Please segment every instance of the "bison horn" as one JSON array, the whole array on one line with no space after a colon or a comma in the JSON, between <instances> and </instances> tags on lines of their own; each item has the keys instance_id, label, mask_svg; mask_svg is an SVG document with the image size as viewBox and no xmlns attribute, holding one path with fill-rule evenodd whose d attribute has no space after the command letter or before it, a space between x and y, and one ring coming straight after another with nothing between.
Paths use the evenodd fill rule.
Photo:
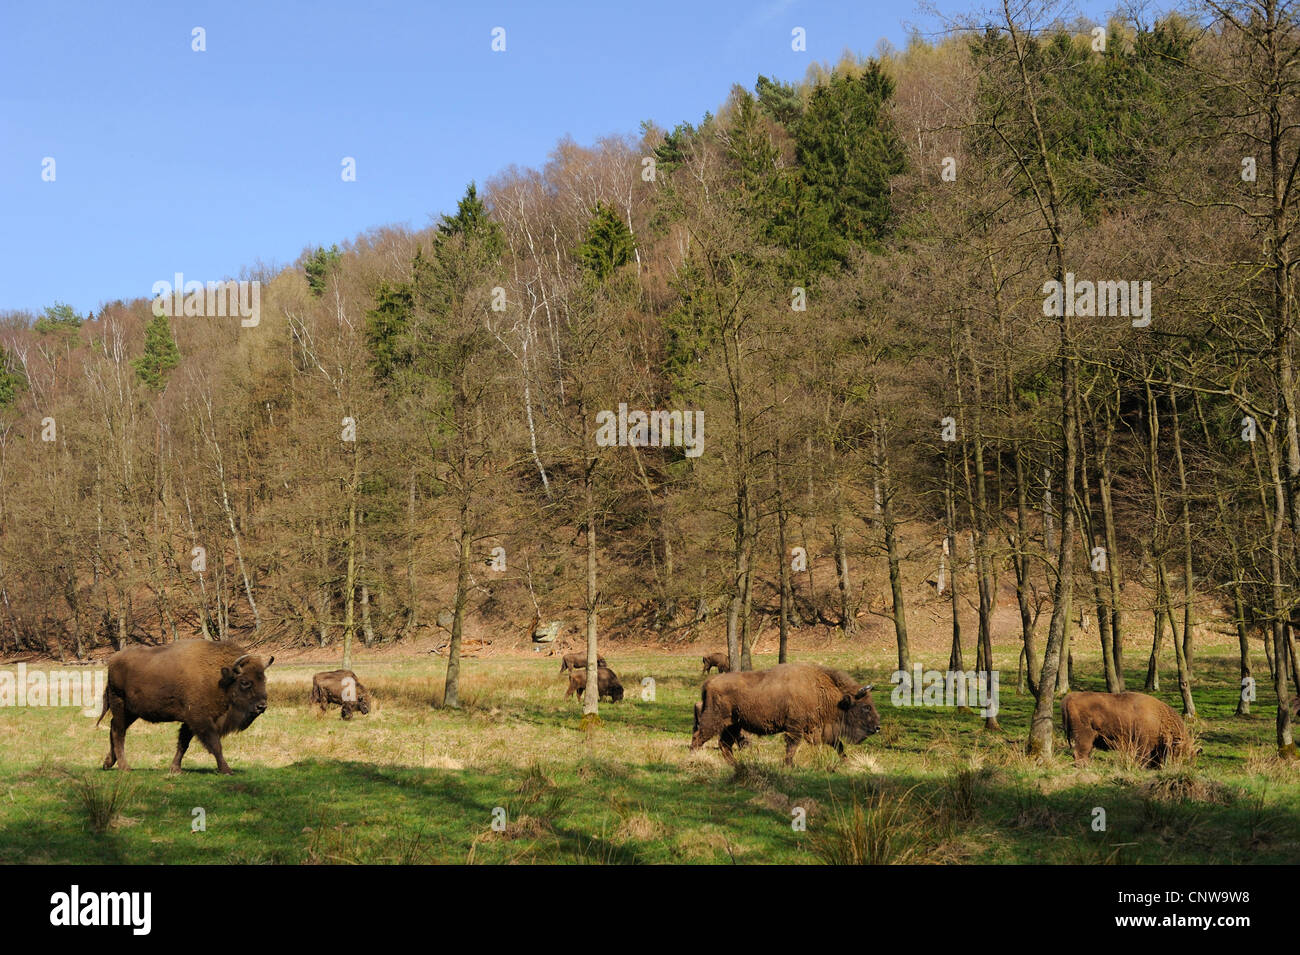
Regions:
<instances>
[{"instance_id":1,"label":"bison horn","mask_svg":"<svg viewBox=\"0 0 1300 955\"><path fill-rule=\"evenodd\" d=\"M248 659L253 655L250 653L246 653L235 660L231 665L231 669L236 669L246 660Z\"/></svg>"},{"instance_id":2,"label":"bison horn","mask_svg":"<svg viewBox=\"0 0 1300 955\"><path fill-rule=\"evenodd\" d=\"M856 699L860 699L873 689L873 685L865 685L859 690L857 692L854 697Z\"/></svg>"}]
</instances>

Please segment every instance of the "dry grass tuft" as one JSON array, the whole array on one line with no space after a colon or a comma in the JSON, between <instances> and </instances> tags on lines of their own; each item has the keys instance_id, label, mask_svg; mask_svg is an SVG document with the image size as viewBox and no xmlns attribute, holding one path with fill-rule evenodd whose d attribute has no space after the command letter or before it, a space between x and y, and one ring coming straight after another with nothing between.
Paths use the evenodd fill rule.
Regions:
<instances>
[{"instance_id":1,"label":"dry grass tuft","mask_svg":"<svg viewBox=\"0 0 1300 955\"><path fill-rule=\"evenodd\" d=\"M637 841L642 842L648 842L661 838L664 832L664 826L644 811L640 811L630 814L621 820L615 832L614 839L619 842Z\"/></svg>"},{"instance_id":2,"label":"dry grass tuft","mask_svg":"<svg viewBox=\"0 0 1300 955\"><path fill-rule=\"evenodd\" d=\"M108 773L91 771L77 775L69 774L74 795L85 811L93 831L100 833L131 824L136 821L122 815L124 810L134 805L138 786L126 774L119 771Z\"/></svg>"},{"instance_id":3,"label":"dry grass tuft","mask_svg":"<svg viewBox=\"0 0 1300 955\"><path fill-rule=\"evenodd\" d=\"M1144 798L1166 803L1201 803L1219 805L1230 805L1236 800L1238 793L1233 788L1193 772L1185 767L1161 770L1156 777L1142 784L1139 791Z\"/></svg>"},{"instance_id":4,"label":"dry grass tuft","mask_svg":"<svg viewBox=\"0 0 1300 955\"><path fill-rule=\"evenodd\" d=\"M925 825L927 814L913 799L911 789L896 796L877 789L861 795L855 788L850 805L835 808L822 823L810 833L809 846L812 854L825 863L835 865L874 865L903 864L921 860L925 847Z\"/></svg>"}]
</instances>

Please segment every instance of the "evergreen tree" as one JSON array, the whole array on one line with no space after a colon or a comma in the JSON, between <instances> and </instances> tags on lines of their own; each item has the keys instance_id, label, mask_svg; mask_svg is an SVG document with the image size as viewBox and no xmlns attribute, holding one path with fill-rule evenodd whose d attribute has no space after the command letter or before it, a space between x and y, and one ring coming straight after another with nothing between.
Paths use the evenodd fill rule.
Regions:
<instances>
[{"instance_id":1,"label":"evergreen tree","mask_svg":"<svg viewBox=\"0 0 1300 955\"><path fill-rule=\"evenodd\" d=\"M1045 136L1062 161L1056 170L1063 197L1092 218L1107 206L1151 183L1176 149L1166 132L1175 129L1208 138L1219 132L1202 121L1196 129L1188 111L1192 101L1178 90L1191 43L1191 32L1175 18L1138 31L1131 40L1114 28L1109 32L1103 53L1094 52L1087 37L1076 37L1062 30L1043 38L1026 37L1026 62L1042 83L1040 113ZM972 138L978 153L995 154L1005 147L998 138L1006 134L1021 155L1033 154L1032 129L1005 93L1005 78L987 67L1006 55L1007 37L992 31L972 41L972 59L980 68L978 89L980 110L989 120Z\"/></svg>"},{"instance_id":2,"label":"evergreen tree","mask_svg":"<svg viewBox=\"0 0 1300 955\"><path fill-rule=\"evenodd\" d=\"M304 260L303 265L309 288L313 294L319 296L323 294L326 287L325 282L329 275L338 264L341 257L341 253L336 244L332 246L327 250L319 246Z\"/></svg>"},{"instance_id":3,"label":"evergreen tree","mask_svg":"<svg viewBox=\"0 0 1300 955\"><path fill-rule=\"evenodd\" d=\"M737 206L755 229L755 236L763 244L784 250L785 258L781 271L791 283L807 285L812 277L844 261L844 243L831 227L829 207L818 201L813 191L796 169L780 168L779 153L758 102L746 91L738 89L734 94L734 108L726 139L726 154L737 173Z\"/></svg>"},{"instance_id":4,"label":"evergreen tree","mask_svg":"<svg viewBox=\"0 0 1300 955\"><path fill-rule=\"evenodd\" d=\"M412 352L408 336L414 304L413 292L409 284L381 282L376 295L376 306L366 313L366 338L373 355L372 367L377 378L387 381L391 379L396 371L410 364Z\"/></svg>"},{"instance_id":5,"label":"evergreen tree","mask_svg":"<svg viewBox=\"0 0 1300 955\"><path fill-rule=\"evenodd\" d=\"M484 271L498 262L505 248L505 241L499 225L489 217L486 207L478 197L475 185L471 183L460 201L455 215L441 217L430 253L418 250L413 265L415 284L413 291L415 304L426 313L435 316L448 316L460 311L474 283L478 281Z\"/></svg>"},{"instance_id":6,"label":"evergreen tree","mask_svg":"<svg viewBox=\"0 0 1300 955\"><path fill-rule=\"evenodd\" d=\"M81 326L82 320L70 305L56 302L54 305L46 307L33 326L34 330L42 334L48 334L54 332L73 332Z\"/></svg>"},{"instance_id":7,"label":"evergreen tree","mask_svg":"<svg viewBox=\"0 0 1300 955\"><path fill-rule=\"evenodd\" d=\"M894 82L885 74L878 61L872 60L857 78L838 71L832 74L829 81L815 88L798 126L795 154L814 201L829 210L830 224L839 237L857 244L871 245L884 236L891 216L890 177L904 171L904 153L885 108L894 91Z\"/></svg>"},{"instance_id":8,"label":"evergreen tree","mask_svg":"<svg viewBox=\"0 0 1300 955\"><path fill-rule=\"evenodd\" d=\"M602 202L598 202L596 211L587 229L586 237L578 250L578 256L587 272L593 275L597 281L602 282L609 278L617 269L632 259L635 245L631 232L614 209Z\"/></svg>"},{"instance_id":9,"label":"evergreen tree","mask_svg":"<svg viewBox=\"0 0 1300 955\"><path fill-rule=\"evenodd\" d=\"M174 338L168 318L164 315L156 315L147 323L144 352L131 362L141 380L150 388L160 390L165 385L167 373L180 362L180 354Z\"/></svg>"},{"instance_id":10,"label":"evergreen tree","mask_svg":"<svg viewBox=\"0 0 1300 955\"><path fill-rule=\"evenodd\" d=\"M465 195L458 202L457 211L454 216L442 216L437 228L440 236L462 235L475 238L480 241L483 254L492 258L498 257L504 249L504 242L499 226L490 219L486 205L478 197L475 183L471 182L468 186Z\"/></svg>"},{"instance_id":11,"label":"evergreen tree","mask_svg":"<svg viewBox=\"0 0 1300 955\"><path fill-rule=\"evenodd\" d=\"M770 79L760 74L757 80L756 91L759 104L767 114L792 134L796 131L797 124L803 113L803 103L798 91L793 85Z\"/></svg>"},{"instance_id":12,"label":"evergreen tree","mask_svg":"<svg viewBox=\"0 0 1300 955\"><path fill-rule=\"evenodd\" d=\"M0 346L0 408L9 407L15 402L18 392L25 384L25 379L21 373L14 369L12 357L5 347Z\"/></svg>"}]
</instances>

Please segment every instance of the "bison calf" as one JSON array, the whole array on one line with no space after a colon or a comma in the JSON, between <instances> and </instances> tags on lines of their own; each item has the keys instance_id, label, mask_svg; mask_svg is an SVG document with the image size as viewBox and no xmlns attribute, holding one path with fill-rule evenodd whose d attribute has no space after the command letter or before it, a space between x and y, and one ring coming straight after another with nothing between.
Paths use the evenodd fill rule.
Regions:
<instances>
[{"instance_id":1,"label":"bison calf","mask_svg":"<svg viewBox=\"0 0 1300 955\"><path fill-rule=\"evenodd\" d=\"M708 675L711 669L716 668L720 674L730 672L729 657L727 653L710 653L702 657L703 667L702 674Z\"/></svg>"},{"instance_id":2,"label":"bison calf","mask_svg":"<svg viewBox=\"0 0 1300 955\"><path fill-rule=\"evenodd\" d=\"M1063 730L1072 747L1075 764L1086 763L1094 749L1131 751L1147 767L1158 767L1174 756L1184 757L1194 755L1190 735L1181 717L1163 701L1139 692L1106 693L1085 691L1068 693L1061 701Z\"/></svg>"},{"instance_id":3,"label":"bison calf","mask_svg":"<svg viewBox=\"0 0 1300 955\"><path fill-rule=\"evenodd\" d=\"M351 670L338 669L314 674L311 695L311 702L317 704L323 713L329 705L341 705L341 715L343 720L350 720L357 710L364 715L369 714L369 698L367 690Z\"/></svg>"},{"instance_id":4,"label":"bison calf","mask_svg":"<svg viewBox=\"0 0 1300 955\"><path fill-rule=\"evenodd\" d=\"M598 670L598 693L600 698L608 698L614 703L622 700L624 692L623 688L616 674L602 665ZM576 693L580 701L585 691L587 683L587 669L575 669L570 672L569 683L565 697Z\"/></svg>"},{"instance_id":5,"label":"bison calf","mask_svg":"<svg viewBox=\"0 0 1300 955\"><path fill-rule=\"evenodd\" d=\"M720 751L729 762L734 762L733 746L741 744L743 731L759 735L785 734L786 745L785 762L790 765L800 742L832 744L842 756L845 742L857 744L879 731L880 722L871 697L872 685L862 685L841 671L810 664L781 664L769 670L727 673L709 677L702 686L701 701L695 704L695 725L690 749L696 749L718 735Z\"/></svg>"},{"instance_id":6,"label":"bison calf","mask_svg":"<svg viewBox=\"0 0 1300 955\"><path fill-rule=\"evenodd\" d=\"M194 736L216 758L218 771L226 775L232 772L223 755L221 740L225 735L247 729L268 706L265 674L275 657L264 662L233 643L187 640L154 647L132 646L115 653L108 662L107 682L99 722L111 711L110 750L102 766L107 770L118 764L123 771L129 770L124 752L124 738L128 727L139 718L153 723L180 722L176 752L170 770L179 773L182 758Z\"/></svg>"},{"instance_id":7,"label":"bison calf","mask_svg":"<svg viewBox=\"0 0 1300 955\"><path fill-rule=\"evenodd\" d=\"M562 659L562 665L559 672L563 674L566 670L571 671L587 668L587 655L585 651L565 654ZM597 663L598 667L606 667L606 662L603 656L597 656Z\"/></svg>"}]
</instances>

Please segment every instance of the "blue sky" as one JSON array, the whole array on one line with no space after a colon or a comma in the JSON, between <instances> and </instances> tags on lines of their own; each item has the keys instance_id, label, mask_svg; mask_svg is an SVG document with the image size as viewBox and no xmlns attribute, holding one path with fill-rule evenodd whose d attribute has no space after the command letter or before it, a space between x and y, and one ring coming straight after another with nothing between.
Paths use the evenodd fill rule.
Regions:
<instances>
[{"instance_id":1,"label":"blue sky","mask_svg":"<svg viewBox=\"0 0 1300 955\"><path fill-rule=\"evenodd\" d=\"M307 245L342 242L373 226L398 223L418 227L453 206L470 179L481 183L508 165L539 166L562 135L586 144L608 133L634 132L643 118L667 127L717 108L735 81L751 86L759 73L796 81L813 61L836 61L845 49L869 55L883 37L901 47L910 27L935 28L912 0L688 2L395 3L369 0L247 3L27 2L4 0L0 22L0 308L37 310L59 299L83 313L109 300L148 295L154 282L178 272L203 281L232 276L257 260L289 265ZM937 0L945 15L973 11L977 0ZM806 29L808 51L791 51L791 29ZM344 156L356 157L356 182L340 180ZM506 52L491 51L492 29L506 28ZM206 52L191 50L193 27L206 30ZM1096 18L1109 6L1084 0L1081 9ZM45 157L54 158L55 181L41 180Z\"/></svg>"}]
</instances>

